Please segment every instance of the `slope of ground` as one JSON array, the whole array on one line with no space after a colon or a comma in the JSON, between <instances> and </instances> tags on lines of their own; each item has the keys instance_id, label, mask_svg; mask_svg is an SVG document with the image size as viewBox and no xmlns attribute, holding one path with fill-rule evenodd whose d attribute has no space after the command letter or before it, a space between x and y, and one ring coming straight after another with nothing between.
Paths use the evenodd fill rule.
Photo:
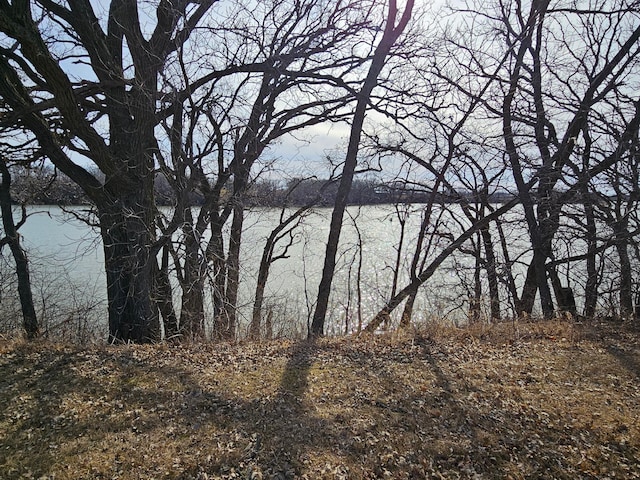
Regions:
<instances>
[{"instance_id":1,"label":"slope of ground","mask_svg":"<svg viewBox=\"0 0 640 480\"><path fill-rule=\"evenodd\" d=\"M543 324L507 324L486 329L424 332L398 337L324 339L314 342L280 341L234 345L79 347L0 340L0 473L1 478L112 479L177 478L181 479L474 478L640 478L640 336L627 328L547 323Z\"/></svg>"}]
</instances>

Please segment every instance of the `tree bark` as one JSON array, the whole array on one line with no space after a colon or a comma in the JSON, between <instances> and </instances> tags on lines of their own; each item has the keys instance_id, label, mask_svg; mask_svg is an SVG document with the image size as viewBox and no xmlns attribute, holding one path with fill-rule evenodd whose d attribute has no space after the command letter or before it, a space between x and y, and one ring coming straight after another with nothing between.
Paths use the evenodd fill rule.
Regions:
<instances>
[{"instance_id":1,"label":"tree bark","mask_svg":"<svg viewBox=\"0 0 640 480\"><path fill-rule=\"evenodd\" d=\"M633 305L632 284L633 282L631 268L631 263L628 250L628 232L622 225L618 225L619 228L614 232L615 238L615 243L616 251L618 255L620 264L619 296L620 306L620 316L625 318L633 314Z\"/></svg>"},{"instance_id":2,"label":"tree bark","mask_svg":"<svg viewBox=\"0 0 640 480\"><path fill-rule=\"evenodd\" d=\"M173 292L169 276L169 257L170 245L164 245L162 252L162 258L160 268L154 273L155 281L155 291L154 298L157 304L164 323L164 327L165 339L175 339L178 334L178 319L174 309L173 298Z\"/></svg>"},{"instance_id":3,"label":"tree bark","mask_svg":"<svg viewBox=\"0 0 640 480\"><path fill-rule=\"evenodd\" d=\"M244 206L241 199L238 198L233 200L233 215L230 229L229 248L226 264L227 274L227 280L224 298L224 305L220 314L215 319L213 335L217 338L223 340L235 340L237 321L237 311L238 293L240 282L240 250L244 220Z\"/></svg>"},{"instance_id":4,"label":"tree bark","mask_svg":"<svg viewBox=\"0 0 640 480\"><path fill-rule=\"evenodd\" d=\"M471 324L478 323L481 319L481 308L482 286L481 274L482 266L481 249L480 247L481 243L479 242L474 242L473 251L475 264L473 274L473 293L469 299L469 320Z\"/></svg>"},{"instance_id":5,"label":"tree bark","mask_svg":"<svg viewBox=\"0 0 640 480\"><path fill-rule=\"evenodd\" d=\"M527 277L532 283L527 283L528 291L523 291L522 300L526 313L530 314L533 305L529 308L529 300L535 297L535 289L540 292L542 310L545 318L551 318L553 314L553 304L551 294L547 280L545 266L546 255L544 241L534 212L534 202L524 179L513 128L513 120L512 107L521 77L521 71L524 66L524 58L531 45L531 40L537 20L544 15L545 7L539 10L539 6L532 6L515 59L514 69L511 73L509 80L509 89L502 104L502 114L503 136L509 161L518 190L519 196L523 206L531 240L533 252L533 257Z\"/></svg>"},{"instance_id":6,"label":"tree bark","mask_svg":"<svg viewBox=\"0 0 640 480\"><path fill-rule=\"evenodd\" d=\"M205 335L204 289L207 264L200 251L200 244L201 236L196 230L190 209L188 207L185 211L185 221L183 226L184 238L184 264L182 270L181 286L182 290L182 299L180 321L180 334L184 336L189 340L203 339Z\"/></svg>"},{"instance_id":7,"label":"tree bark","mask_svg":"<svg viewBox=\"0 0 640 480\"><path fill-rule=\"evenodd\" d=\"M597 231L595 215L593 203L593 196L589 189L589 178L587 174L591 155L592 141L588 124L583 127L583 136L585 143L585 147L582 156L583 160L582 171L580 175L578 191L580 192L586 223L585 227L586 231L587 254L586 263L587 276L585 284L584 308L583 315L587 318L592 318L595 316L598 298L597 246Z\"/></svg>"},{"instance_id":8,"label":"tree bark","mask_svg":"<svg viewBox=\"0 0 640 480\"><path fill-rule=\"evenodd\" d=\"M140 208L145 202L144 198L136 198L129 209L98 206L105 259L108 301L109 327L109 343L146 343L160 340L159 315L157 304L153 301L154 291L154 271L158 269L153 247L154 235L149 230L149 225L153 225L153 221L149 221L148 216L153 214L153 207Z\"/></svg>"},{"instance_id":9,"label":"tree bark","mask_svg":"<svg viewBox=\"0 0 640 480\"><path fill-rule=\"evenodd\" d=\"M500 321L501 316L500 309L500 300L498 284L498 277L496 267L496 259L492 237L488 226L480 230L481 235L485 252L485 256L490 302L490 316L493 321Z\"/></svg>"}]
</instances>

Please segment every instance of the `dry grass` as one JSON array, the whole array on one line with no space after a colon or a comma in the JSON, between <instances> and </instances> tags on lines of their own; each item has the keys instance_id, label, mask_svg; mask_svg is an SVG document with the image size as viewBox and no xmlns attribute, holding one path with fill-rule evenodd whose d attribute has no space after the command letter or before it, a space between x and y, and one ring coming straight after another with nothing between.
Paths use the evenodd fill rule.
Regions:
<instances>
[{"instance_id":1,"label":"dry grass","mask_svg":"<svg viewBox=\"0 0 640 480\"><path fill-rule=\"evenodd\" d=\"M624 327L580 326L559 322L472 327L464 330L433 327L420 332L363 339L327 339L312 343L275 342L234 345L75 347L44 343L29 344L0 339L0 478L111 479L171 478L189 479L234 478L254 479L325 478L640 478L640 335Z\"/></svg>"}]
</instances>

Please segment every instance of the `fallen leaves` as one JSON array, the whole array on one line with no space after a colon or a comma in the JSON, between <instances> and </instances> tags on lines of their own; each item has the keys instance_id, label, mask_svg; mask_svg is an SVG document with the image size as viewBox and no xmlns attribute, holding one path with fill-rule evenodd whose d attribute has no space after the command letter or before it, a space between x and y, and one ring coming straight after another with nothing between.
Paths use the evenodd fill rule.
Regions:
<instances>
[{"instance_id":1,"label":"fallen leaves","mask_svg":"<svg viewBox=\"0 0 640 480\"><path fill-rule=\"evenodd\" d=\"M296 343L291 341L226 345L88 347L84 349L59 345L0 345L0 468L4 478L109 479L167 478L191 479L454 478L640 478L640 392L639 388L640 342L636 333L611 331L596 335L567 333L556 327L535 326L531 335L520 325L517 340L502 341L493 332L433 336L415 335L404 338L338 339Z\"/></svg>"}]
</instances>

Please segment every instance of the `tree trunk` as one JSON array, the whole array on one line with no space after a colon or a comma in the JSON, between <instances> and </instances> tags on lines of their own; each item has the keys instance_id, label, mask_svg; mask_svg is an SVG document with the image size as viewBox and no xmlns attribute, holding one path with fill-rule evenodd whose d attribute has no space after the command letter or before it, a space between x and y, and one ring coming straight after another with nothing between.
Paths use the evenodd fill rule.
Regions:
<instances>
[{"instance_id":1,"label":"tree trunk","mask_svg":"<svg viewBox=\"0 0 640 480\"><path fill-rule=\"evenodd\" d=\"M524 209L534 256L526 279L536 282L527 284L528 290L523 292L522 298L523 304L529 307L527 303L531 297L535 298L535 290L540 292L541 305L544 317L550 319L553 315L553 304L545 269L546 252L542 234L534 210L534 203L527 184L524 179L521 162L515 141L516 135L513 128L513 119L512 108L521 78L521 71L524 67L524 58L531 46L531 39L538 17L542 15L546 7L539 11L535 11L541 6L531 5L532 11L514 60L514 66L509 81L509 88L502 105L502 116L503 136L509 161L518 190L518 194ZM526 309L527 314L531 312L533 305Z\"/></svg>"},{"instance_id":2,"label":"tree trunk","mask_svg":"<svg viewBox=\"0 0 640 480\"><path fill-rule=\"evenodd\" d=\"M538 284L537 279L535 266L532 258L532 260L527 269L525 280L520 297L520 307L517 313L519 316L525 314L530 316L532 313L538 288Z\"/></svg>"},{"instance_id":3,"label":"tree trunk","mask_svg":"<svg viewBox=\"0 0 640 480\"><path fill-rule=\"evenodd\" d=\"M471 324L478 323L481 319L481 302L482 290L481 271L482 267L480 243L475 241L473 249L475 265L474 266L473 279L474 277L473 286L473 293L469 301L469 320Z\"/></svg>"},{"instance_id":4,"label":"tree trunk","mask_svg":"<svg viewBox=\"0 0 640 480\"><path fill-rule=\"evenodd\" d=\"M335 270L335 265L344 214L357 163L357 159L364 121L372 91L377 84L378 77L386 62L386 58L392 47L403 32L412 14L414 0L408 0L398 26L394 25L398 14L396 0L390 0L389 10L383 35L381 40L375 51L367 76L357 98L356 108L354 114L346 156L332 214L322 275L318 290L316 306L309 334L310 338L323 335L325 322L332 282Z\"/></svg>"},{"instance_id":5,"label":"tree trunk","mask_svg":"<svg viewBox=\"0 0 640 480\"><path fill-rule=\"evenodd\" d=\"M235 199L233 207L233 215L229 240L229 250L226 263L227 271L227 280L224 298L224 305L220 315L216 317L214 327L214 334L218 339L229 340L234 340L236 332L238 292L240 281L240 250L244 220L244 206L240 199Z\"/></svg>"},{"instance_id":6,"label":"tree trunk","mask_svg":"<svg viewBox=\"0 0 640 480\"><path fill-rule=\"evenodd\" d=\"M411 324L412 316L416 298L417 294L417 290L409 294L404 306L403 311L400 322L400 328L404 329L408 328Z\"/></svg>"},{"instance_id":7,"label":"tree trunk","mask_svg":"<svg viewBox=\"0 0 640 480\"><path fill-rule=\"evenodd\" d=\"M206 255L206 259L211 265L211 282L213 305L213 311L214 323L223 313L226 305L225 294L225 290L227 274L226 265L226 259L224 251L224 237L223 228L225 221L214 210L210 224L211 232L211 238L207 246Z\"/></svg>"},{"instance_id":8,"label":"tree trunk","mask_svg":"<svg viewBox=\"0 0 640 480\"><path fill-rule=\"evenodd\" d=\"M108 209L99 207L101 233L104 247L108 302L109 326L109 343L125 342L146 343L160 340L158 306L153 300L154 272L159 268L151 263L157 262L153 252L154 232L148 228L155 223L148 218L153 215L153 207L148 204L149 199L143 193L122 199L129 207L115 206Z\"/></svg>"},{"instance_id":9,"label":"tree trunk","mask_svg":"<svg viewBox=\"0 0 640 480\"><path fill-rule=\"evenodd\" d=\"M281 212L279 224L271 231L265 243L259 267L252 316L248 334L249 338L254 339L259 339L261 335L262 311L264 299L264 294L272 263L278 259L287 258L287 253L288 249L293 243L293 237L290 237L289 244L284 247L284 252L280 255L274 258L274 250L276 245L286 234L291 232L298 224L293 222L299 222L302 217L317 201L316 198L308 204L299 208L285 219L285 211L284 207Z\"/></svg>"},{"instance_id":10,"label":"tree trunk","mask_svg":"<svg viewBox=\"0 0 640 480\"><path fill-rule=\"evenodd\" d=\"M20 243L20 238L13 217L12 204L10 192L11 180L11 175L4 160L0 160L0 171L2 178L0 185L0 205L5 236L3 243L8 243L16 265L16 273L18 281L18 291L23 319L23 328L28 339L33 339L37 337L39 333L39 328L33 300L28 262L27 256Z\"/></svg>"},{"instance_id":11,"label":"tree trunk","mask_svg":"<svg viewBox=\"0 0 640 480\"><path fill-rule=\"evenodd\" d=\"M264 293L269 273L274 245L274 237L272 232L268 239L266 244L263 250L263 254L260 262L258 275L251 321L248 334L249 338L256 340L261 337L261 325L262 309L264 298Z\"/></svg>"},{"instance_id":12,"label":"tree trunk","mask_svg":"<svg viewBox=\"0 0 640 480\"><path fill-rule=\"evenodd\" d=\"M496 260L492 237L488 225L486 228L482 228L480 231L482 237L486 260L486 267L490 300L490 316L493 321L500 321L501 316L500 309L500 301L498 283L498 277L496 267Z\"/></svg>"},{"instance_id":13,"label":"tree trunk","mask_svg":"<svg viewBox=\"0 0 640 480\"><path fill-rule=\"evenodd\" d=\"M480 229L506 213L519 203L517 200L512 200L481 219L471 226L450 244L425 268L416 276L412 279L410 283L401 290L392 298L387 303L374 317L362 332L366 333L374 333L381 323L409 296L415 295L421 285L427 281L450 255L457 250L475 234Z\"/></svg>"},{"instance_id":14,"label":"tree trunk","mask_svg":"<svg viewBox=\"0 0 640 480\"><path fill-rule=\"evenodd\" d=\"M586 224L587 255L586 262L587 276L585 284L585 302L583 314L588 318L592 318L595 316L598 298L598 290L597 253L597 232L594 211L590 200L586 196L583 202L585 212ZM584 193L588 196L588 192L585 187Z\"/></svg>"},{"instance_id":15,"label":"tree trunk","mask_svg":"<svg viewBox=\"0 0 640 480\"><path fill-rule=\"evenodd\" d=\"M206 270L206 263L200 252L199 236L195 232L189 209L185 214L184 243L185 250L182 282L182 299L180 321L180 333L190 340L203 339L205 335L204 290Z\"/></svg>"},{"instance_id":16,"label":"tree trunk","mask_svg":"<svg viewBox=\"0 0 640 480\"><path fill-rule=\"evenodd\" d=\"M616 240L615 244L617 253L619 258L620 266L619 296L620 302L620 316L624 318L633 314L632 278L631 265L628 249L628 232L620 230L615 232Z\"/></svg>"},{"instance_id":17,"label":"tree trunk","mask_svg":"<svg viewBox=\"0 0 640 480\"><path fill-rule=\"evenodd\" d=\"M585 283L584 306L583 315L587 318L592 318L595 316L598 298L597 246L597 231L593 201L593 196L589 189L589 175L587 175L591 158L592 142L589 126L586 122L582 130L582 134L585 144L582 156L582 171L580 174L578 190L582 198L582 202L586 223L586 232L587 254L586 263L587 277Z\"/></svg>"},{"instance_id":18,"label":"tree trunk","mask_svg":"<svg viewBox=\"0 0 640 480\"><path fill-rule=\"evenodd\" d=\"M519 297L512 269L512 262L510 258L509 249L507 242L507 240L501 221L497 219L496 224L504 259L505 267L505 272L507 287L513 303L514 313L516 316L520 314L522 310L520 297Z\"/></svg>"},{"instance_id":19,"label":"tree trunk","mask_svg":"<svg viewBox=\"0 0 640 480\"><path fill-rule=\"evenodd\" d=\"M164 322L165 338L174 338L178 333L178 320L174 309L173 300L173 293L169 277L169 245L165 245L163 248L161 265L159 269L154 273L155 277L155 292L154 297ZM152 266L157 263L151 262Z\"/></svg>"}]
</instances>

